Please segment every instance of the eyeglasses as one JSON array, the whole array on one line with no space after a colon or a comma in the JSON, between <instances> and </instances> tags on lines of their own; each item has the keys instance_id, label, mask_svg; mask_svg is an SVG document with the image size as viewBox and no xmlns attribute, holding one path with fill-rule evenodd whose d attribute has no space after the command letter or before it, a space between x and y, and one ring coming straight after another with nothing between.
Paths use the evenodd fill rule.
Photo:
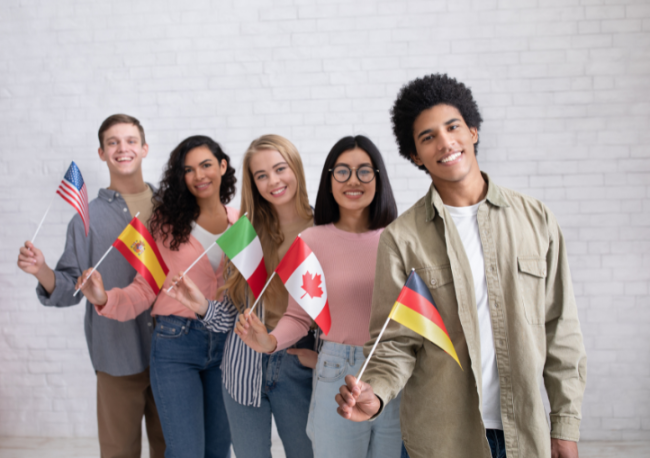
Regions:
<instances>
[{"instance_id":1,"label":"eyeglasses","mask_svg":"<svg viewBox=\"0 0 650 458\"><path fill-rule=\"evenodd\" d=\"M371 183L375 178L376 173L379 173L379 170L375 169L368 165L364 165L358 168L352 168L344 164L340 164L329 170L336 181L340 183L344 183L348 181L352 175L352 171L356 169L356 176L359 181L363 183Z\"/></svg>"}]
</instances>

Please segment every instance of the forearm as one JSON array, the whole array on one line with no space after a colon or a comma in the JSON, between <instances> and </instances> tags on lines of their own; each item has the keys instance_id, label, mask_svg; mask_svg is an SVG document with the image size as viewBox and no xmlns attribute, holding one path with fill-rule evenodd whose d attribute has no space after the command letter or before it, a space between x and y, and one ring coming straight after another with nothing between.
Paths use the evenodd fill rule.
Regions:
<instances>
[{"instance_id":1,"label":"forearm","mask_svg":"<svg viewBox=\"0 0 650 458\"><path fill-rule=\"evenodd\" d=\"M43 264L43 266L35 275L35 276L48 295L51 295L54 290L56 286L56 277L54 272L47 264Z\"/></svg>"},{"instance_id":2,"label":"forearm","mask_svg":"<svg viewBox=\"0 0 650 458\"><path fill-rule=\"evenodd\" d=\"M273 351L279 351L287 348L299 341L303 337L308 334L311 323L311 319L307 313L291 298L287 310L270 335L275 338L275 344Z\"/></svg>"}]
</instances>

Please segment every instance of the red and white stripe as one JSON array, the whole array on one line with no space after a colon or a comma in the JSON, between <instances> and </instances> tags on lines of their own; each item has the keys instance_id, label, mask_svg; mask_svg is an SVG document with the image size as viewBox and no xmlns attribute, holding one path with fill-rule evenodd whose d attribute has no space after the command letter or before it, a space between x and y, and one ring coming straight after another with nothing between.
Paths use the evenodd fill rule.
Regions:
<instances>
[{"instance_id":1,"label":"red and white stripe","mask_svg":"<svg viewBox=\"0 0 650 458\"><path fill-rule=\"evenodd\" d=\"M89 218L88 197L85 182L79 191L74 185L64 178L56 192L59 195L67 202L74 207L81 217L84 225L86 237L88 236L89 228Z\"/></svg>"}]
</instances>

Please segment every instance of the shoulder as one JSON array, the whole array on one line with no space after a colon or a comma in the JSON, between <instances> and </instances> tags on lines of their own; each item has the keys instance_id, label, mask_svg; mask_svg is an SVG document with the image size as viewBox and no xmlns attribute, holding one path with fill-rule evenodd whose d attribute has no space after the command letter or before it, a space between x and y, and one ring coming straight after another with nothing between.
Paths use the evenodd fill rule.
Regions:
<instances>
[{"instance_id":1,"label":"shoulder","mask_svg":"<svg viewBox=\"0 0 650 458\"><path fill-rule=\"evenodd\" d=\"M499 187L500 192L508 206L505 209L507 214L515 218L524 218L534 223L542 223L552 221L556 221L550 210L545 204L538 199L508 188Z\"/></svg>"},{"instance_id":2,"label":"shoulder","mask_svg":"<svg viewBox=\"0 0 650 458\"><path fill-rule=\"evenodd\" d=\"M231 224L232 224L239 218L240 214L239 210L227 205L225 206L226 210L228 219Z\"/></svg>"}]
</instances>

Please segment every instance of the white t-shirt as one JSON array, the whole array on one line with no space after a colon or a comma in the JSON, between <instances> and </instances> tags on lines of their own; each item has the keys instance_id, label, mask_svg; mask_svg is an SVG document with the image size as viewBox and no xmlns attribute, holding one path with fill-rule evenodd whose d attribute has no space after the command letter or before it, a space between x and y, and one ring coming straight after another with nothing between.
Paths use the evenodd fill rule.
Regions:
<instances>
[{"instance_id":1,"label":"white t-shirt","mask_svg":"<svg viewBox=\"0 0 650 458\"><path fill-rule=\"evenodd\" d=\"M192 228L191 235L195 237L201 244L204 248L204 250L211 246L221 234L212 234L194 222L192 224ZM215 273L221 262L223 255L223 250L216 244L206 255Z\"/></svg>"},{"instance_id":2,"label":"white t-shirt","mask_svg":"<svg viewBox=\"0 0 650 458\"><path fill-rule=\"evenodd\" d=\"M477 217L478 209L482 202L476 205L465 207L446 207L452 218L461 238L465 252L471 266L479 323L481 350L482 384L482 416L486 429L503 429L500 405L500 384L498 374L488 299L487 283L485 273L484 257L482 243L480 237Z\"/></svg>"}]
</instances>

